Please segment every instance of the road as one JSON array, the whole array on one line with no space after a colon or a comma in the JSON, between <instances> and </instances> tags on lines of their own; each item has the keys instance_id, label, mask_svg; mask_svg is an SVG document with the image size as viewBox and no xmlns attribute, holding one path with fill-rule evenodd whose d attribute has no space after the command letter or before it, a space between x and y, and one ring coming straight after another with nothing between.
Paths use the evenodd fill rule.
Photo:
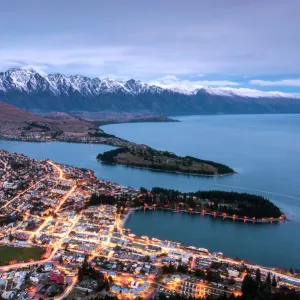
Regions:
<instances>
[{"instance_id":1,"label":"road","mask_svg":"<svg viewBox=\"0 0 300 300\"><path fill-rule=\"evenodd\" d=\"M46 259L37 261L22 263L17 263L12 265L4 266L0 266L0 271L4 272L13 269L27 267L35 265L39 265L51 262L54 262L53 258L58 250L61 249L62 243L63 245L64 240L69 234L80 218L82 214L78 214L71 222L71 225L66 232L57 242L53 247L53 250L50 256ZM59 204L54 211L57 212L59 211L61 207L72 193L74 192L77 186L76 181L72 180L74 184L70 190L63 196ZM64 299L71 291L75 285L77 281L77 277L74 277L71 284L67 287L63 294L59 296L47 299L53 299L57 300ZM47 175L24 191L19 194L0 208L8 207L7 206L19 197L24 194L29 190L33 188L42 181L50 175ZM58 171L59 175L59 179L64 179L65 177L62 168L56 164L50 161L46 161L51 165ZM32 233L32 236L38 232L52 220L52 217L48 217L38 229Z\"/></svg>"},{"instance_id":2,"label":"road","mask_svg":"<svg viewBox=\"0 0 300 300\"><path fill-rule=\"evenodd\" d=\"M20 193L9 201L4 204L0 209L2 209L8 206L9 205L18 198L27 192L31 189L38 185L38 184L44 180L48 177L50 176L48 175L46 175L46 176L42 178L42 179L38 181L34 184L30 186L25 190Z\"/></svg>"}]
</instances>

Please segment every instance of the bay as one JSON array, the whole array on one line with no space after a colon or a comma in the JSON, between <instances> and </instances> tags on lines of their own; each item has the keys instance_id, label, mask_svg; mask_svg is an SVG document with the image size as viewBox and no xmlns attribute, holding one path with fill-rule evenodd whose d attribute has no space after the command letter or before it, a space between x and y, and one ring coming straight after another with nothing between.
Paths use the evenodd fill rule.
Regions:
<instances>
[{"instance_id":1,"label":"bay","mask_svg":"<svg viewBox=\"0 0 300 300\"><path fill-rule=\"evenodd\" d=\"M232 176L210 178L149 171L120 166L105 165L96 161L96 155L114 147L104 145L60 143L35 143L0 141L0 148L24 154L37 159L50 159L57 162L92 169L99 178L138 188L142 186L148 188L158 186L186 191L195 191L201 189L233 190L258 194L269 198L285 212L290 220L281 224L257 225L210 219L212 218L186 214L182 215L168 212L136 212L129 219L126 225L135 233L180 241L184 244L207 248L211 251L221 251L230 256L236 256L270 266L300 267L300 240L299 236L300 222L300 190L299 186L300 150L300 115L227 115L225 116L201 116L175 117L182 122L174 123L138 123L110 125L102 127L105 131L134 142L146 144L155 148L172 151L180 155L190 155L224 163L235 169L239 173Z\"/></svg>"}]
</instances>

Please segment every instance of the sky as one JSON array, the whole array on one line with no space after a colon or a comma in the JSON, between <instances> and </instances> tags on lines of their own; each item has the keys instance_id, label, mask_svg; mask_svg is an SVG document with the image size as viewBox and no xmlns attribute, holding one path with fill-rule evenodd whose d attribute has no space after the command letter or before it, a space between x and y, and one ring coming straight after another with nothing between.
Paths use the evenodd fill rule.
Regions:
<instances>
[{"instance_id":1,"label":"sky","mask_svg":"<svg viewBox=\"0 0 300 300\"><path fill-rule=\"evenodd\" d=\"M167 84L179 84L194 87L204 86L242 88L300 93L300 0L153 0L149 1L137 0L53 0L49 1L33 0L1 0L0 19L0 71L5 71L10 68L32 68L42 74L61 73L68 75L79 74L91 77L109 77L123 80L133 78L153 83L162 81Z\"/></svg>"}]
</instances>

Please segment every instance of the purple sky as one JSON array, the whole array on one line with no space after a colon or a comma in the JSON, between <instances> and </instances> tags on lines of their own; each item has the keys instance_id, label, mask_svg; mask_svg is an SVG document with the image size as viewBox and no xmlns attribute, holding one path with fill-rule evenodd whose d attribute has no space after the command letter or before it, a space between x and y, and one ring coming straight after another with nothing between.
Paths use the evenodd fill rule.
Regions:
<instances>
[{"instance_id":1,"label":"purple sky","mask_svg":"<svg viewBox=\"0 0 300 300\"><path fill-rule=\"evenodd\" d=\"M72 0L53 0L49 1L33 0L2 0L0 11L0 71L13 67L33 68L42 73L60 72L67 74L80 74L92 77L113 77L121 79L134 78L149 81L156 81L162 79L170 81L195 81L199 84L217 86L242 87L293 92L300 93L300 0L159 0L144 1L140 0Z\"/></svg>"}]
</instances>

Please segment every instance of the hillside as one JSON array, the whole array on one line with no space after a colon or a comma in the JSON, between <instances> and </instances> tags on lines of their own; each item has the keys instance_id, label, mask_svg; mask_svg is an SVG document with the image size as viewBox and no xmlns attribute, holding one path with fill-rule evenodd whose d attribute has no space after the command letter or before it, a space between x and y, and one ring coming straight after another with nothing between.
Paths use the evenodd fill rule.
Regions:
<instances>
[{"instance_id":1,"label":"hillside","mask_svg":"<svg viewBox=\"0 0 300 300\"><path fill-rule=\"evenodd\" d=\"M243 89L215 88L207 87L191 91L187 91L141 82L133 79L126 81L117 81L110 79L89 78L78 75L68 77L62 74L52 74L43 76L33 70L11 69L0 74L0 98L5 102L23 109L32 110L68 112L77 111L100 112L98 111L132 112L148 111L157 114L173 115L192 114L236 114L241 113L245 114L258 113L300 113L300 98L295 95L277 92L264 92L255 90Z\"/></svg>"},{"instance_id":2,"label":"hillside","mask_svg":"<svg viewBox=\"0 0 300 300\"><path fill-rule=\"evenodd\" d=\"M90 123L71 116L67 118L65 113L63 118L59 117L47 118L30 113L16 107L0 102L0 133L9 133L13 135L18 135L27 132L47 132L48 134L52 134L55 132L62 132L67 135L71 135L86 136L89 132L94 134L97 130L97 127Z\"/></svg>"}]
</instances>

